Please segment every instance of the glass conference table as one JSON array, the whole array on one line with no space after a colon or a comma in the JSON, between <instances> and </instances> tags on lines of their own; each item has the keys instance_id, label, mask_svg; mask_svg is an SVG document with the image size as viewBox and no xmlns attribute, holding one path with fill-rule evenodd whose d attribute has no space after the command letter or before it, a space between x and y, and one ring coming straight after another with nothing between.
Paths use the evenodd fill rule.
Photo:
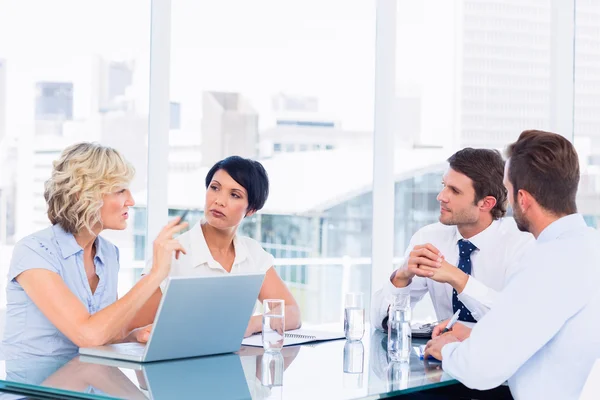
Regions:
<instances>
[{"instance_id":1,"label":"glass conference table","mask_svg":"<svg viewBox=\"0 0 600 400\"><path fill-rule=\"evenodd\" d=\"M69 357L52 357L11 359L0 361L0 399L35 398L76 398L99 399L109 398L142 399L206 398L223 399L307 399L330 398L340 399L383 398L458 383L452 377L444 373L439 362L422 362L413 351L409 364L388 363L386 346L388 337L380 332L366 332L361 342L332 341L284 348L280 355L272 355L261 348L243 346L237 353L172 361L141 364L74 355ZM414 339L413 346L426 341Z\"/></svg>"}]
</instances>

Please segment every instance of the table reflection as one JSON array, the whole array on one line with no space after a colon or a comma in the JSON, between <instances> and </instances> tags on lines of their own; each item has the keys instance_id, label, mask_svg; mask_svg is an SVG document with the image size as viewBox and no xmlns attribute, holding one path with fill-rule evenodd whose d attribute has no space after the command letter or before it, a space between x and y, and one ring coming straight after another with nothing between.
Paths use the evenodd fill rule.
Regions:
<instances>
[{"instance_id":1,"label":"table reflection","mask_svg":"<svg viewBox=\"0 0 600 400\"><path fill-rule=\"evenodd\" d=\"M243 346L238 353L241 359L251 395L253 399L282 399L285 388L285 372L300 352L302 346L289 346L282 348L280 352L265 352L263 348L246 346Z\"/></svg>"},{"instance_id":2,"label":"table reflection","mask_svg":"<svg viewBox=\"0 0 600 400\"><path fill-rule=\"evenodd\" d=\"M148 399L197 398L200 394L208 398L231 399L247 399L251 398L239 355L235 354L222 355L144 364L85 356L77 356L61 364L62 360L52 360L45 358L36 358L5 361L7 381L57 389L131 399Z\"/></svg>"},{"instance_id":3,"label":"table reflection","mask_svg":"<svg viewBox=\"0 0 600 400\"><path fill-rule=\"evenodd\" d=\"M284 347L280 353L267 353L260 347L243 347L234 354L141 364L87 356L65 357L43 357L3 361L7 378L2 377L2 368L0 364L0 377L13 390L37 390L51 397L60 397L92 394L131 399L213 398L226 399L285 399L342 398L346 399L373 398L395 394L406 389L412 390L456 383L453 379L444 373L439 362L423 362L413 351L408 364L390 362L387 352L387 336L381 332L372 331L360 341L331 341L300 346ZM415 347L425 341L413 340Z\"/></svg>"},{"instance_id":4,"label":"table reflection","mask_svg":"<svg viewBox=\"0 0 600 400\"><path fill-rule=\"evenodd\" d=\"M381 381L386 383L388 391L393 391L402 390L408 388L433 384L454 379L448 375L441 369L441 363L433 361L421 360L413 350L408 363L403 363L391 361L387 353L387 335L379 331L375 331L371 333L370 342L370 369ZM413 340L413 346L417 346L421 344L425 344L426 340L421 339Z\"/></svg>"}]
</instances>

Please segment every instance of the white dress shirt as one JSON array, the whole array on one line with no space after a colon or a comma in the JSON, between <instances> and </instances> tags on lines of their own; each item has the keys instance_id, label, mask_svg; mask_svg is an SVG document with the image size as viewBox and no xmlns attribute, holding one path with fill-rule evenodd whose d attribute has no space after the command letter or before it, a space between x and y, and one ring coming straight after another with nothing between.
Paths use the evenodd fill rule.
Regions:
<instances>
[{"instance_id":1,"label":"white dress shirt","mask_svg":"<svg viewBox=\"0 0 600 400\"><path fill-rule=\"evenodd\" d=\"M180 254L179 259L173 259L169 276L215 276L228 274L221 264L214 260L207 245L201 226L201 220L189 230L176 238L186 250L187 254ZM230 274L243 274L261 272L265 272L275 263L272 255L264 250L259 242L248 237L235 235L233 242L235 253L235 257ZM148 274L152 267L152 260L149 260L142 274ZM164 291L166 284L166 278L161 284L161 290Z\"/></svg>"},{"instance_id":2,"label":"white dress shirt","mask_svg":"<svg viewBox=\"0 0 600 400\"><path fill-rule=\"evenodd\" d=\"M526 249L535 242L532 234L519 231L513 218L506 218L496 220L482 232L468 239L478 249L471 254L472 270L464 289L457 297L469 310L474 319L478 321L489 311L498 294L503 288L508 277L515 272L514 268ZM382 329L382 322L395 295L410 294L413 307L429 291L438 320L444 320L453 316L452 298L453 288L450 284L436 282L428 278L414 277L409 285L403 288L396 288L388 277L384 283L384 287L374 294L371 309L371 324L378 329ZM458 241L463 238L456 227L435 223L420 229L413 235L405 254L407 260L414 246L430 243L437 248L452 265L457 266L459 259Z\"/></svg>"},{"instance_id":3,"label":"white dress shirt","mask_svg":"<svg viewBox=\"0 0 600 400\"><path fill-rule=\"evenodd\" d=\"M461 343L448 344L442 348L443 369L468 387L483 390L498 386L507 379L514 399L578 399L587 376L596 359L600 357L600 232L586 226L581 214L573 214L555 221L540 234L537 241L522 258L521 263L527 268L520 268L500 294L486 317L473 328L470 338Z\"/></svg>"}]
</instances>

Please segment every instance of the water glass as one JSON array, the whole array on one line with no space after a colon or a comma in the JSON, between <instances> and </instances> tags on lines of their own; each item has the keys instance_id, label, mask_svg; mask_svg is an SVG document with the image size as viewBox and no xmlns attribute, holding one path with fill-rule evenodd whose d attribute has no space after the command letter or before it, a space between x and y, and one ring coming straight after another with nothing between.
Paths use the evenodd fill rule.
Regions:
<instances>
[{"instance_id":1,"label":"water glass","mask_svg":"<svg viewBox=\"0 0 600 400\"><path fill-rule=\"evenodd\" d=\"M267 352L269 351L263 353L260 369L260 382L267 392L261 398L272 400L279 400L283 398L283 375L285 367L284 364L284 358L281 352Z\"/></svg>"},{"instance_id":2,"label":"water glass","mask_svg":"<svg viewBox=\"0 0 600 400\"><path fill-rule=\"evenodd\" d=\"M274 299L268 299L263 301L262 336L262 340L263 348L267 351L280 351L283 346L285 331L285 307L284 300Z\"/></svg>"},{"instance_id":3,"label":"water glass","mask_svg":"<svg viewBox=\"0 0 600 400\"><path fill-rule=\"evenodd\" d=\"M364 354L364 347L362 341L346 341L344 348L343 368L344 373L359 374L363 374Z\"/></svg>"},{"instance_id":4,"label":"water glass","mask_svg":"<svg viewBox=\"0 0 600 400\"><path fill-rule=\"evenodd\" d=\"M389 360L396 362L408 362L410 358L412 342L412 332L410 324L411 317L410 296L397 296L390 306L388 316L388 339L387 348Z\"/></svg>"},{"instance_id":5,"label":"water glass","mask_svg":"<svg viewBox=\"0 0 600 400\"><path fill-rule=\"evenodd\" d=\"M388 391L402 390L407 389L409 385L410 373L410 366L408 363L391 361L388 365L387 370Z\"/></svg>"},{"instance_id":6,"label":"water glass","mask_svg":"<svg viewBox=\"0 0 600 400\"><path fill-rule=\"evenodd\" d=\"M261 383L263 386L270 387L283 386L284 359L281 352L265 352L262 357L261 362Z\"/></svg>"},{"instance_id":7,"label":"water glass","mask_svg":"<svg viewBox=\"0 0 600 400\"><path fill-rule=\"evenodd\" d=\"M364 334L365 327L364 320L364 304L363 293L347 293L345 297L344 328L346 339L351 341L354 340L361 340Z\"/></svg>"},{"instance_id":8,"label":"water glass","mask_svg":"<svg viewBox=\"0 0 600 400\"><path fill-rule=\"evenodd\" d=\"M344 348L343 361L343 387L349 389L358 389L363 387L363 376L364 354L364 347L362 341L346 341Z\"/></svg>"}]
</instances>

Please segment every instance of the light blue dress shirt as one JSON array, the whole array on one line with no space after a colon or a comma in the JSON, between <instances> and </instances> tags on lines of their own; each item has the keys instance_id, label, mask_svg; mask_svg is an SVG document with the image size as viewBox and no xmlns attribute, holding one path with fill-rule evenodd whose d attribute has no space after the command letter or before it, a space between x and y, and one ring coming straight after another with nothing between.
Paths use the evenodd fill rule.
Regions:
<instances>
[{"instance_id":1,"label":"light blue dress shirt","mask_svg":"<svg viewBox=\"0 0 600 400\"><path fill-rule=\"evenodd\" d=\"M119 266L119 253L116 246L99 236L95 241L96 251L94 262L99 280L98 286L93 294L89 285L83 262L83 250L76 241L73 235L65 231L58 225L54 225L24 238L15 245L8 274L6 324L2 348L5 357L42 356L68 355L76 353L79 349L49 321L32 301L15 279L22 272L32 269L45 269L59 274L67 286L86 308L91 315L117 301L117 286Z\"/></svg>"},{"instance_id":2,"label":"light blue dress shirt","mask_svg":"<svg viewBox=\"0 0 600 400\"><path fill-rule=\"evenodd\" d=\"M473 329L470 338L461 343L448 344L442 348L443 369L468 387L483 390L499 386L507 379L514 399L578 399L594 361L600 357L600 232L586 226L583 217L577 213L559 219L548 226L539 236L535 244L524 254L519 272L513 275L489 312Z\"/></svg>"}]
</instances>

